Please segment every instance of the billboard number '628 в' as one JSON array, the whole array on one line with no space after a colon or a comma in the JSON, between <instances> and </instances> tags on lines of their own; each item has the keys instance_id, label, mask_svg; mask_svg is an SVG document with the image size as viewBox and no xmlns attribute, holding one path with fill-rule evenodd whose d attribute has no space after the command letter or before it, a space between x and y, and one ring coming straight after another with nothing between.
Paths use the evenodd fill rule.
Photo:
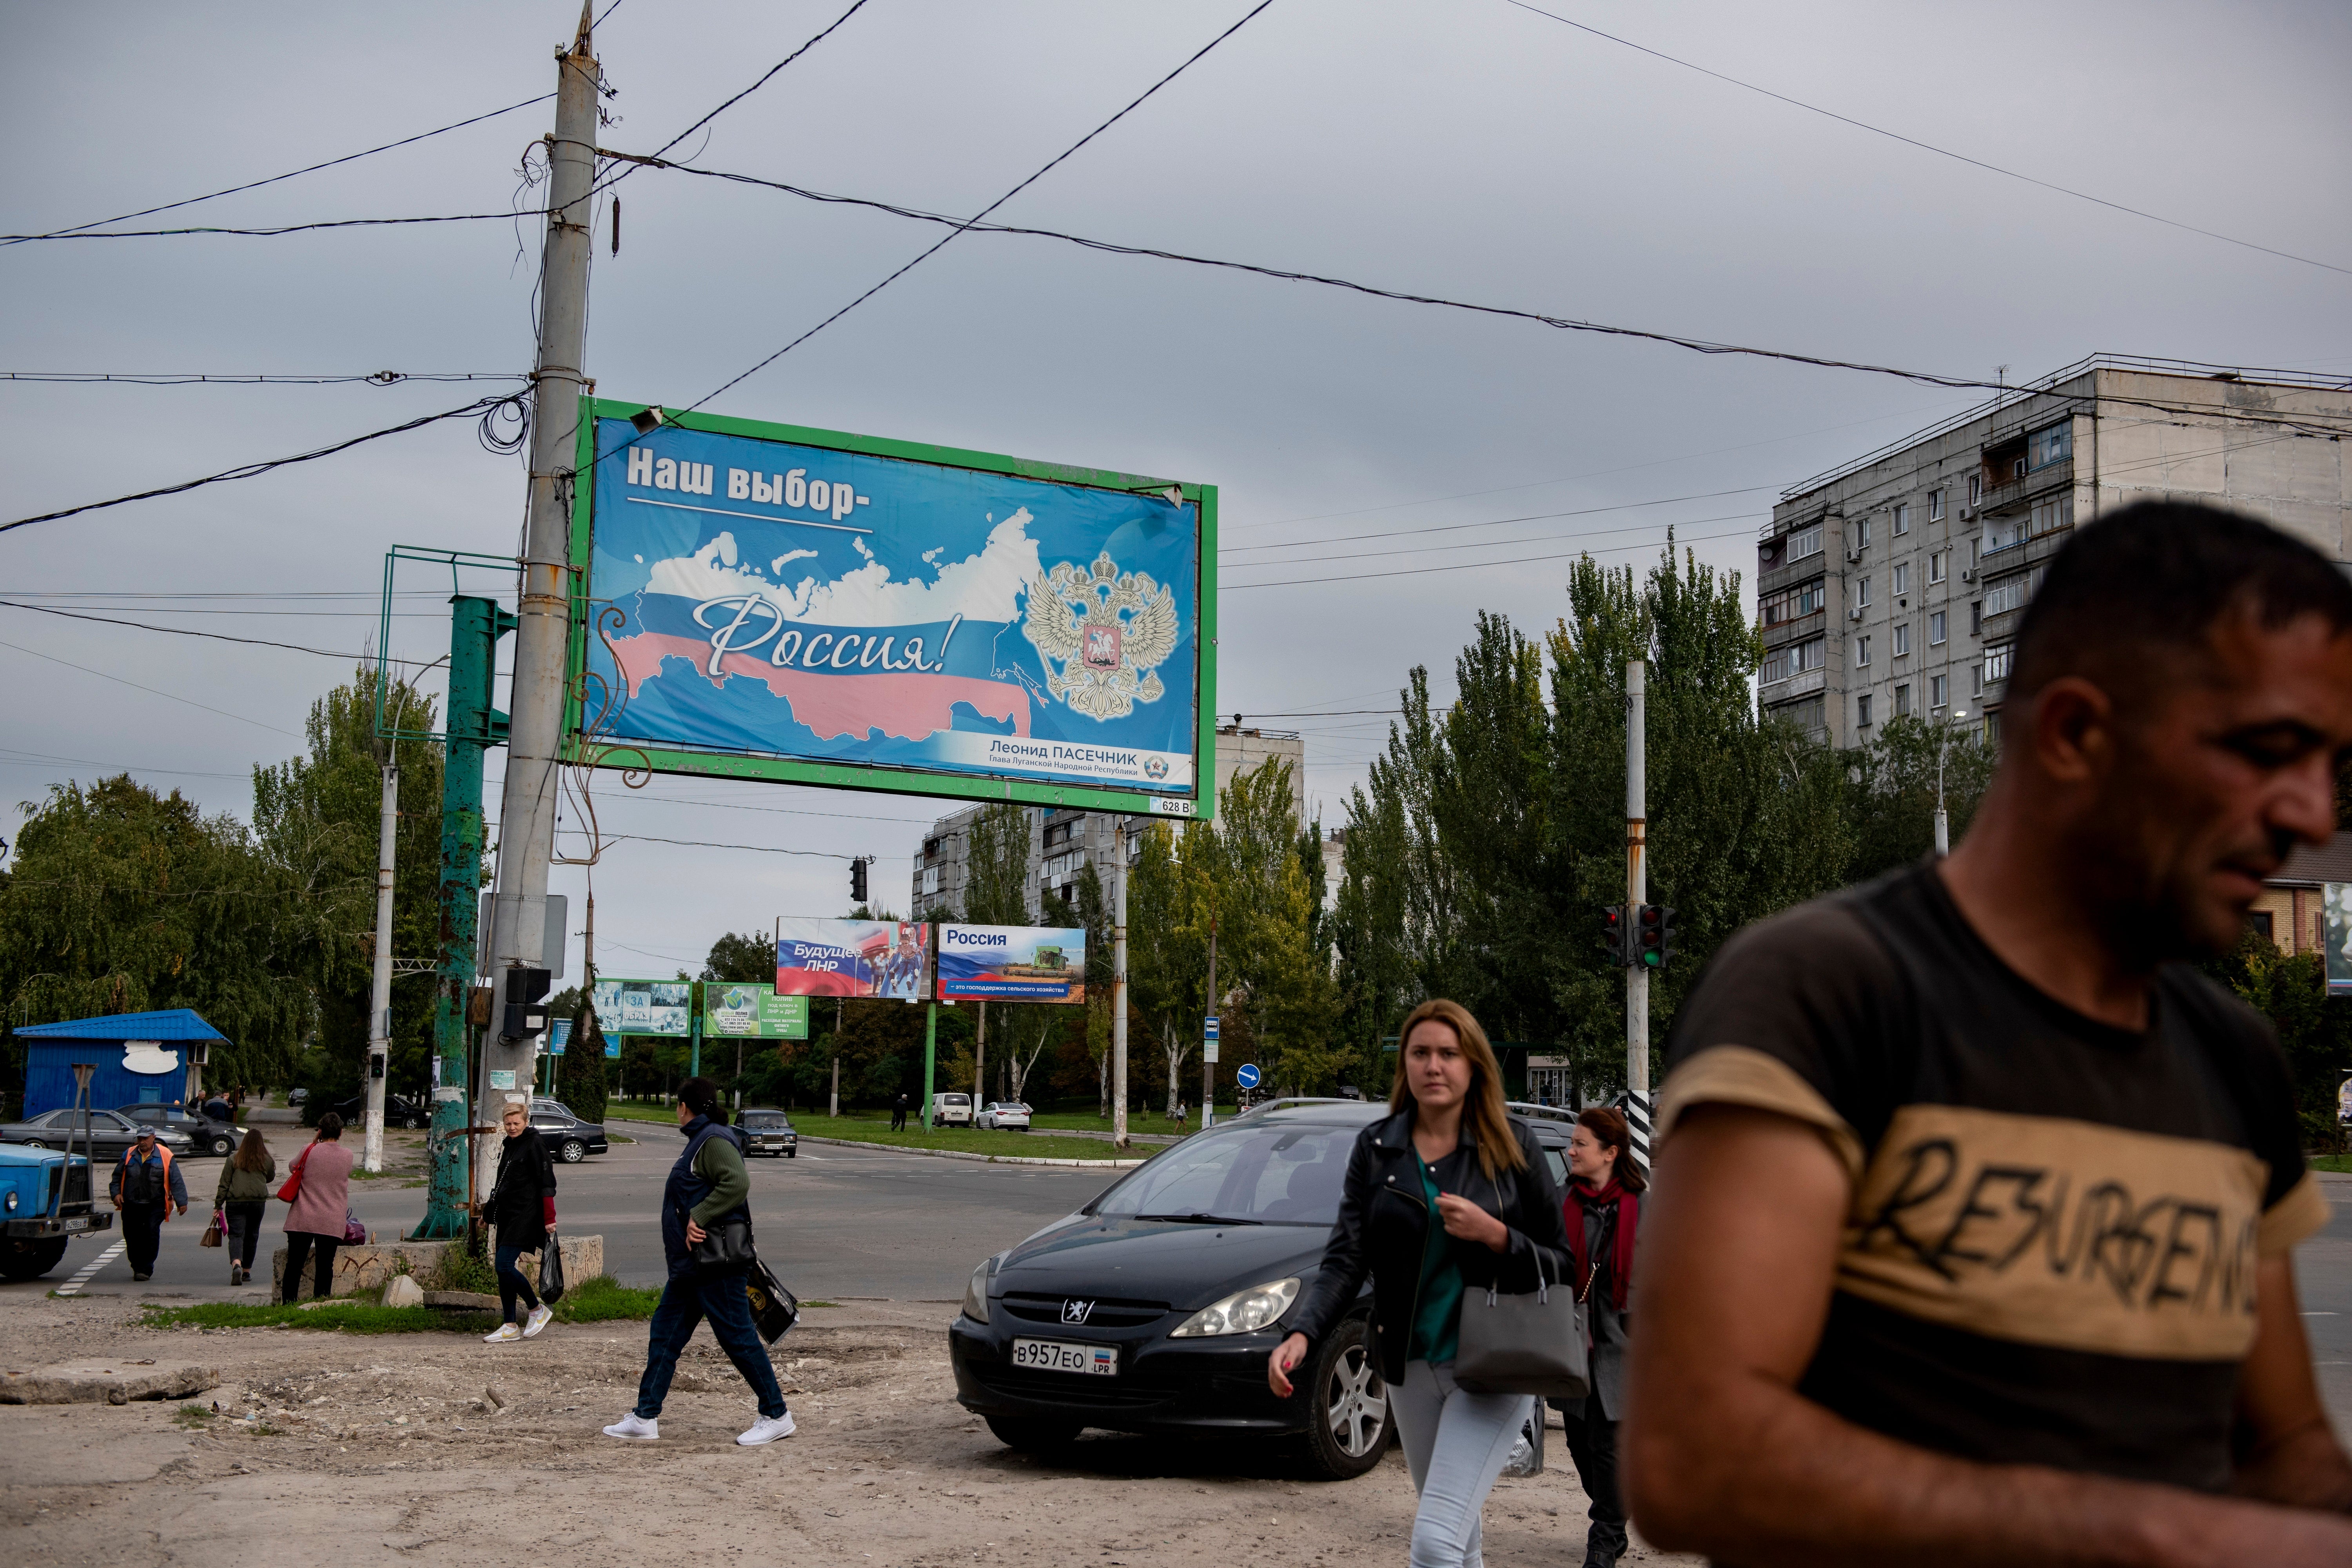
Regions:
<instances>
[{"instance_id":1,"label":"billboard number '628 \u0432'","mask_svg":"<svg viewBox=\"0 0 2352 1568\"><path fill-rule=\"evenodd\" d=\"M613 700L600 724L593 698L572 721L599 725L583 748L595 760L658 769L1205 816L1214 781L1198 766L1213 712L1213 489L739 421L695 417L638 432L627 417L595 417L593 503L573 531L596 631L582 638L581 656Z\"/></svg>"}]
</instances>

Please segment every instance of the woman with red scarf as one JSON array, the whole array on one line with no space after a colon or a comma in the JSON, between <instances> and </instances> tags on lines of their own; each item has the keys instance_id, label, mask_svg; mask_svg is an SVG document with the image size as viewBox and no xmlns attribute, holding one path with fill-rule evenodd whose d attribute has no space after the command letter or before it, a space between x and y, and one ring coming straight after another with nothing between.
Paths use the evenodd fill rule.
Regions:
<instances>
[{"instance_id":1,"label":"woman with red scarf","mask_svg":"<svg viewBox=\"0 0 2352 1568\"><path fill-rule=\"evenodd\" d=\"M1571 1137L1563 1216L1581 1299L1586 1300L1591 1343L1592 1392L1581 1400L1552 1400L1562 1416L1565 1436L1591 1506L1584 1568L1613 1568L1628 1545L1626 1517L1618 1480L1617 1428L1624 1409L1629 1293L1644 1173L1631 1154L1627 1119L1617 1110L1597 1107L1582 1110Z\"/></svg>"}]
</instances>

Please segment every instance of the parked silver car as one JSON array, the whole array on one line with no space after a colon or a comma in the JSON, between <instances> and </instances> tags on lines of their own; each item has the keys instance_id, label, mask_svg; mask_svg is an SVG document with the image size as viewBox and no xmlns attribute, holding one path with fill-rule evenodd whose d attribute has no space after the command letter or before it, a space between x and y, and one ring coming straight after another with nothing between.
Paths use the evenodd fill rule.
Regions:
<instances>
[{"instance_id":1,"label":"parked silver car","mask_svg":"<svg viewBox=\"0 0 2352 1568\"><path fill-rule=\"evenodd\" d=\"M1016 1130L1025 1131L1030 1131L1032 1111L1027 1104L1015 1101L999 1101L986 1103L976 1119L975 1125L982 1130Z\"/></svg>"}]
</instances>

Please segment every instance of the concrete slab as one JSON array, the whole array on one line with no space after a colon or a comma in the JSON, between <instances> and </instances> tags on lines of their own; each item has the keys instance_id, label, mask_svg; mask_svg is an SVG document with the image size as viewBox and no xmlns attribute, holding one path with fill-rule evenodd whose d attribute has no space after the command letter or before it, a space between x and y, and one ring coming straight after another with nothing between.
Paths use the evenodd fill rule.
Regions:
<instances>
[{"instance_id":1,"label":"concrete slab","mask_svg":"<svg viewBox=\"0 0 2352 1568\"><path fill-rule=\"evenodd\" d=\"M191 1365L169 1367L127 1364L116 1368L93 1363L0 1373L0 1405L124 1404L135 1401L184 1398L217 1386L221 1379L215 1369Z\"/></svg>"}]
</instances>

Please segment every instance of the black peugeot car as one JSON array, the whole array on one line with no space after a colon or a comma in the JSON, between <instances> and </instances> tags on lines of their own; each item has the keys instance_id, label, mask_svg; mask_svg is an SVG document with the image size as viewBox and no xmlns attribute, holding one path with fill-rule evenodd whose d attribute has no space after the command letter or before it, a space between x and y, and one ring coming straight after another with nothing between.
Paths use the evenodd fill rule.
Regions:
<instances>
[{"instance_id":1,"label":"black peugeot car","mask_svg":"<svg viewBox=\"0 0 2352 1568\"><path fill-rule=\"evenodd\" d=\"M1018 1448L1052 1449L1087 1428L1293 1438L1311 1471L1332 1479L1361 1475L1378 1462L1391 1434L1388 1395L1370 1342L1369 1284L1343 1324L1317 1345L1289 1400L1276 1398L1265 1380L1268 1355L1287 1331L1283 1322L1316 1271L1339 1202L1350 1148L1360 1129L1388 1113L1384 1105L1343 1101L1287 1101L1272 1104L1171 1146L1080 1210L979 1266L949 1335L959 1402L984 1417L998 1438Z\"/></svg>"}]
</instances>

